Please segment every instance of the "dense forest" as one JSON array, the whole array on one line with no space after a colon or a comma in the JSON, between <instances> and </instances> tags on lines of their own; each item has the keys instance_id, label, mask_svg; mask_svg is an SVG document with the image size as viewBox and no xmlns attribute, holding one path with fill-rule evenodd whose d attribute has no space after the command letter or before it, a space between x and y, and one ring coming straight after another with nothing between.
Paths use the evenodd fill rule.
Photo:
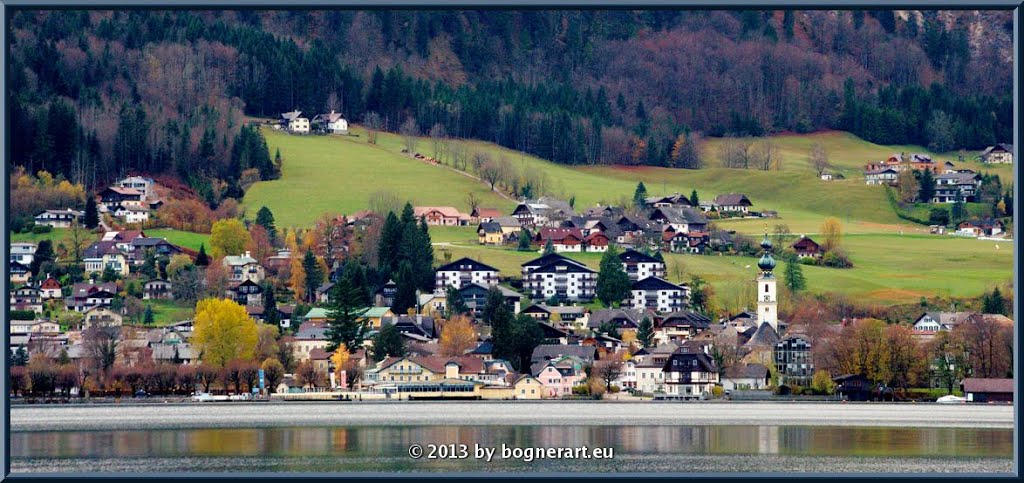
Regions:
<instances>
[{"instance_id":1,"label":"dense forest","mask_svg":"<svg viewBox=\"0 0 1024 483\"><path fill-rule=\"evenodd\" d=\"M246 116L273 117L296 108L311 115L335 108L355 122L370 122L395 132L412 117L419 133L483 139L567 164L642 164L699 167L672 152L679 135L737 136L843 128L876 143L921 144L936 150L977 149L1012 138L1012 64L1001 40L1012 27L1012 12L966 12L962 12L826 11L569 11L405 11L401 10L259 11L55 11L21 10L11 17L10 94L13 163L34 172L41 168L92 188L126 172L176 173L213 205L223 197L239 197L243 172L268 180L280 174L258 131L244 129Z\"/></svg>"}]
</instances>

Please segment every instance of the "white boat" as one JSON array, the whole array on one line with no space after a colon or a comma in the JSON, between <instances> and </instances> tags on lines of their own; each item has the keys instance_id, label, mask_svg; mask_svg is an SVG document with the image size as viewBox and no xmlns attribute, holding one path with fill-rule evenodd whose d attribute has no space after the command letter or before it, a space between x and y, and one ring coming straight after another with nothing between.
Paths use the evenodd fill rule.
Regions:
<instances>
[{"instance_id":1,"label":"white boat","mask_svg":"<svg viewBox=\"0 0 1024 483\"><path fill-rule=\"evenodd\" d=\"M964 403L968 400L966 398L953 395L947 395L939 398L935 401L938 403L951 404Z\"/></svg>"}]
</instances>

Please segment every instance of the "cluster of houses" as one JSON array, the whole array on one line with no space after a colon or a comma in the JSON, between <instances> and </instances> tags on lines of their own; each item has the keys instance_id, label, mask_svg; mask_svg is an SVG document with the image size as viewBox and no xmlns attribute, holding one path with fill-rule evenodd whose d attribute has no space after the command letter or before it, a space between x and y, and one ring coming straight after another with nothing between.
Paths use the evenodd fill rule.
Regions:
<instances>
[{"instance_id":1,"label":"cluster of houses","mask_svg":"<svg viewBox=\"0 0 1024 483\"><path fill-rule=\"evenodd\" d=\"M315 115L312 119L302 115L302 111L296 110L281 114L273 128L295 134L307 134L314 132L333 134L348 134L349 126L347 119L340 113L335 112L333 109L329 112Z\"/></svg>"},{"instance_id":2,"label":"cluster of houses","mask_svg":"<svg viewBox=\"0 0 1024 483\"><path fill-rule=\"evenodd\" d=\"M866 184L898 186L898 178L901 172L908 170L919 171L930 171L933 175L935 191L931 200L923 200L932 203L954 203L959 199L969 203L975 200L981 185L981 175L973 170L958 168L951 162L947 161L941 166L925 154L893 154L883 161L868 163L865 167L864 173ZM980 158L987 163L1012 163L1013 154L1004 144L987 148Z\"/></svg>"},{"instance_id":3,"label":"cluster of houses","mask_svg":"<svg viewBox=\"0 0 1024 483\"><path fill-rule=\"evenodd\" d=\"M477 230L479 244L485 245L517 245L524 233L530 236L530 245L539 250L549 245L557 252L605 252L611 243L626 248L649 250L666 250L683 253L703 253L710 248L724 248L730 241L727 235L711 233L706 213L714 212L720 216L766 216L751 211L752 203L744 194L722 194L710 202L702 202L695 207L686 196L676 193L672 195L645 198L645 207L637 213L631 213L621 207L609 206L589 208L578 214L568 202L549 197L544 197L519 203L510 215L502 216L498 210L489 208L477 208L466 218L479 222Z\"/></svg>"}]
</instances>

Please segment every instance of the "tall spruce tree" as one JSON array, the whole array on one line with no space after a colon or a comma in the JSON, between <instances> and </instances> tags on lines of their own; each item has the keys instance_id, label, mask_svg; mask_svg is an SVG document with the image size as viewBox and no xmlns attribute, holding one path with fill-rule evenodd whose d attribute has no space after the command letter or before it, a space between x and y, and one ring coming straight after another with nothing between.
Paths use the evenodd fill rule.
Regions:
<instances>
[{"instance_id":1,"label":"tall spruce tree","mask_svg":"<svg viewBox=\"0 0 1024 483\"><path fill-rule=\"evenodd\" d=\"M263 296L264 318L265 322L270 325L277 326L280 324L280 315L278 311L273 285L268 282L263 285L262 290Z\"/></svg>"},{"instance_id":2,"label":"tall spruce tree","mask_svg":"<svg viewBox=\"0 0 1024 483\"><path fill-rule=\"evenodd\" d=\"M403 357L406 353L406 348L404 339L394 324L385 324L377 333L373 339L373 357L375 361L381 361L388 357Z\"/></svg>"},{"instance_id":3,"label":"tall spruce tree","mask_svg":"<svg viewBox=\"0 0 1024 483\"><path fill-rule=\"evenodd\" d=\"M481 314L483 322L493 325L498 313L503 306L507 308L507 304L503 295L499 289L495 286L492 286L488 291L485 301L485 304Z\"/></svg>"},{"instance_id":4,"label":"tall spruce tree","mask_svg":"<svg viewBox=\"0 0 1024 483\"><path fill-rule=\"evenodd\" d=\"M614 246L610 246L601 259L597 283L597 298L607 307L616 306L630 295L631 282L622 265L618 251Z\"/></svg>"},{"instance_id":5,"label":"tall spruce tree","mask_svg":"<svg viewBox=\"0 0 1024 483\"><path fill-rule=\"evenodd\" d=\"M646 198L648 194L647 189L642 181L637 184L633 197L633 202L635 207L639 208L643 208L646 203Z\"/></svg>"},{"instance_id":6,"label":"tall spruce tree","mask_svg":"<svg viewBox=\"0 0 1024 483\"><path fill-rule=\"evenodd\" d=\"M274 217L270 209L263 205L257 213L256 223L264 228L267 232L272 244L276 244L277 235Z\"/></svg>"},{"instance_id":7,"label":"tall spruce tree","mask_svg":"<svg viewBox=\"0 0 1024 483\"><path fill-rule=\"evenodd\" d=\"M400 220L394 212L389 212L385 220L381 233L378 247L378 266L382 273L389 277L393 277L396 270L403 229Z\"/></svg>"},{"instance_id":8,"label":"tall spruce tree","mask_svg":"<svg viewBox=\"0 0 1024 483\"><path fill-rule=\"evenodd\" d=\"M86 228L95 229L99 224L100 220L95 197L91 194L87 196L85 209L83 222Z\"/></svg>"},{"instance_id":9,"label":"tall spruce tree","mask_svg":"<svg viewBox=\"0 0 1024 483\"><path fill-rule=\"evenodd\" d=\"M403 260L400 265L394 280L397 286L397 291L391 308L395 314L401 315L407 313L408 309L417 307L416 293L417 287L414 273L409 262Z\"/></svg>"},{"instance_id":10,"label":"tall spruce tree","mask_svg":"<svg viewBox=\"0 0 1024 483\"><path fill-rule=\"evenodd\" d=\"M699 206L699 199L698 194L696 189L693 189L689 198L689 201L691 205L695 207Z\"/></svg>"},{"instance_id":11,"label":"tall spruce tree","mask_svg":"<svg viewBox=\"0 0 1024 483\"><path fill-rule=\"evenodd\" d=\"M792 292L798 292L804 290L806 287L806 280L802 271L801 265L796 259L786 262L786 266L784 272L784 285Z\"/></svg>"},{"instance_id":12,"label":"tall spruce tree","mask_svg":"<svg viewBox=\"0 0 1024 483\"><path fill-rule=\"evenodd\" d=\"M928 169L925 169L920 172L919 179L919 185L918 200L924 203L930 202L934 196L935 192L935 184L932 172Z\"/></svg>"},{"instance_id":13,"label":"tall spruce tree","mask_svg":"<svg viewBox=\"0 0 1024 483\"><path fill-rule=\"evenodd\" d=\"M361 303L359 291L346 279L342 277L332 288L332 292L328 306L327 318L328 328L325 335L329 341L327 351L332 352L342 344L352 352L362 345L367 328L366 320L363 316L368 309Z\"/></svg>"},{"instance_id":14,"label":"tall spruce tree","mask_svg":"<svg viewBox=\"0 0 1024 483\"><path fill-rule=\"evenodd\" d=\"M461 292L452 285L450 285L445 289L446 295L445 318L450 319L456 315L468 313L469 309Z\"/></svg>"},{"instance_id":15,"label":"tall spruce tree","mask_svg":"<svg viewBox=\"0 0 1024 483\"><path fill-rule=\"evenodd\" d=\"M305 273L305 277L304 284L307 301L314 301L316 297L316 291L323 282L324 274L311 249L308 249L303 259L302 266Z\"/></svg>"},{"instance_id":16,"label":"tall spruce tree","mask_svg":"<svg viewBox=\"0 0 1024 483\"><path fill-rule=\"evenodd\" d=\"M523 229L522 227L518 236L518 244L517 251L530 251L531 247L531 236L528 230L524 227Z\"/></svg>"},{"instance_id":17,"label":"tall spruce tree","mask_svg":"<svg viewBox=\"0 0 1024 483\"><path fill-rule=\"evenodd\" d=\"M653 324L650 318L646 316L644 316L638 326L636 334L636 339L644 349L652 346L654 338Z\"/></svg>"},{"instance_id":18,"label":"tall spruce tree","mask_svg":"<svg viewBox=\"0 0 1024 483\"><path fill-rule=\"evenodd\" d=\"M195 260L195 265L204 267L209 265L209 258L205 250L205 244L201 244L199 251Z\"/></svg>"}]
</instances>

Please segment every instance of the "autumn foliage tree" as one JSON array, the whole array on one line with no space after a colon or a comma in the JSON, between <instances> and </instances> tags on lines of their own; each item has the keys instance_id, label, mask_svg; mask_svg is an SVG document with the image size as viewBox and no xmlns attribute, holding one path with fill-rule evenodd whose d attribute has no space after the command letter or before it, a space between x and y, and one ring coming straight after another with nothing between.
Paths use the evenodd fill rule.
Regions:
<instances>
[{"instance_id":1,"label":"autumn foliage tree","mask_svg":"<svg viewBox=\"0 0 1024 483\"><path fill-rule=\"evenodd\" d=\"M247 313L244 307L231 300L211 298L197 302L192 343L197 349L204 363L223 368L229 361L236 359L252 360L258 337L256 323Z\"/></svg>"},{"instance_id":2,"label":"autumn foliage tree","mask_svg":"<svg viewBox=\"0 0 1024 483\"><path fill-rule=\"evenodd\" d=\"M439 350L441 355L448 356L461 356L476 346L478 335L469 318L464 315L455 315L442 326L439 344Z\"/></svg>"},{"instance_id":3,"label":"autumn foliage tree","mask_svg":"<svg viewBox=\"0 0 1024 483\"><path fill-rule=\"evenodd\" d=\"M219 220L212 225L210 241L211 247L211 254L214 258L218 258L228 255L238 255L243 253L248 245L252 242L250 235L244 224L241 220L232 218L230 219Z\"/></svg>"}]
</instances>

